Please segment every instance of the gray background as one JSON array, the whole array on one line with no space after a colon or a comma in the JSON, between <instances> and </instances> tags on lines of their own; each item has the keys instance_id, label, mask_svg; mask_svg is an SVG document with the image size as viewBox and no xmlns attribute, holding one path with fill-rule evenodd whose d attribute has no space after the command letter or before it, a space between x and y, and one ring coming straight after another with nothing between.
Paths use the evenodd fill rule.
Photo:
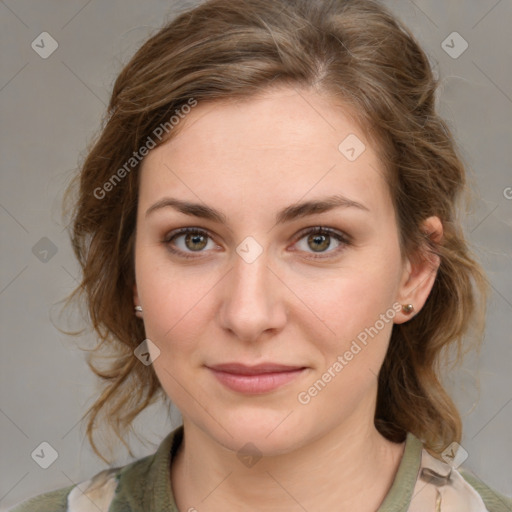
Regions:
<instances>
[{"instance_id":1,"label":"gray background","mask_svg":"<svg viewBox=\"0 0 512 512\"><path fill-rule=\"evenodd\" d=\"M0 219L1 226L0 313L1 320L0 395L0 510L27 497L88 478L105 467L84 441L84 428L79 419L94 397L96 383L74 339L63 335L53 325L68 326L58 315L61 301L77 283L78 271L60 215L61 195L99 125L117 73L144 40L178 11L199 2L114 0L107 3L96 0L7 0L0 2L1 28L0 104L2 113ZM438 106L455 133L480 194L466 223L468 236L487 271L492 288L486 337L481 353L468 359L463 368L446 376L449 386L464 417L465 432L462 445L469 455L465 466L498 490L512 495L512 377L511 370L512 292L511 251L512 203L511 140L510 120L512 108L510 23L512 19L512 3L508 0L451 1L433 0L394 0L386 3L411 28L424 47L442 80ZM161 438L180 422L179 412L171 412L171 423L163 407L152 407L136 423L148 442L132 441L136 458L152 452ZM42 469L30 455L45 440L58 452L58 457L48 469ZM30 45L43 32L48 32L59 43L56 51L44 60ZM470 46L455 59L444 50L441 43L456 30ZM130 459L121 452L116 462L122 465ZM458 51L461 41L448 41Z\"/></svg>"}]
</instances>

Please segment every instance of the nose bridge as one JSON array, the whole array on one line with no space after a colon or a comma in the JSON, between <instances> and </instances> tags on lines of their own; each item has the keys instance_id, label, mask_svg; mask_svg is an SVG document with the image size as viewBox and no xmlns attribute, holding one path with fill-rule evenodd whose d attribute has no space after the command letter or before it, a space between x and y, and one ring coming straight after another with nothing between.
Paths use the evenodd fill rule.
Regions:
<instances>
[{"instance_id":1,"label":"nose bridge","mask_svg":"<svg viewBox=\"0 0 512 512\"><path fill-rule=\"evenodd\" d=\"M268 275L270 272L267 254L263 252L254 259L247 259L239 253L234 259L233 280L233 295L238 297L239 300L244 301L248 299L253 302L259 295L268 297Z\"/></svg>"},{"instance_id":2,"label":"nose bridge","mask_svg":"<svg viewBox=\"0 0 512 512\"><path fill-rule=\"evenodd\" d=\"M249 245L239 244L233 263L233 268L228 277L228 284L223 303L220 317L224 328L228 329L235 333L238 337L246 339L256 339L263 331L280 327L285 320L282 304L280 305L278 281L270 268L271 265L266 251L262 251L255 257L255 247L250 245L250 240Z\"/></svg>"}]
</instances>

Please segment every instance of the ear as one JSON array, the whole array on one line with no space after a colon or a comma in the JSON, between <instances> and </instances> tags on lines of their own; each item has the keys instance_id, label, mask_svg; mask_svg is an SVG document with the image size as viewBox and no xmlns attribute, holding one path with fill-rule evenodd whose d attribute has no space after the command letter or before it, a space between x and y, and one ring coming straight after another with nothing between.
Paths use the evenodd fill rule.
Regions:
<instances>
[{"instance_id":1,"label":"ear","mask_svg":"<svg viewBox=\"0 0 512 512\"><path fill-rule=\"evenodd\" d=\"M422 309L430 293L435 281L440 263L440 258L432 252L427 240L424 245L418 249L416 253L406 260L398 293L397 300L401 305L412 304L414 308L413 313L406 313L401 309L395 317L395 323L400 324L409 320ZM441 220L437 216L433 216L426 219L423 223L421 228L431 245L437 245L441 243L443 236L443 228Z\"/></svg>"}]
</instances>

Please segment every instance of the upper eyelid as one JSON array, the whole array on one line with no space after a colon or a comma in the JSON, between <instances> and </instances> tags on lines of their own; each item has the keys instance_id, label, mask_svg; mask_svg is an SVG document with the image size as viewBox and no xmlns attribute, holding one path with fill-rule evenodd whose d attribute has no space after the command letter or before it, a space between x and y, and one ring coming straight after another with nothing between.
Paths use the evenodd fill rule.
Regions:
<instances>
[{"instance_id":1,"label":"upper eyelid","mask_svg":"<svg viewBox=\"0 0 512 512\"><path fill-rule=\"evenodd\" d=\"M347 233L345 231L334 228L328 226L320 225L316 225L300 229L294 236L294 241L301 238L310 232L314 232L317 228L319 232L324 232L329 235L337 235L346 240L347 241L351 241L352 237Z\"/></svg>"}]
</instances>

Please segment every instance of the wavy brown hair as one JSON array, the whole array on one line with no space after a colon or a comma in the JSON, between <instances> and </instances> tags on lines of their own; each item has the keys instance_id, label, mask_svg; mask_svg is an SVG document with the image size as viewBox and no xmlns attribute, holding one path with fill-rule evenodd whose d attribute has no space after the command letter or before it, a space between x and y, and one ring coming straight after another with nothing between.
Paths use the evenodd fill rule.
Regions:
<instances>
[{"instance_id":1,"label":"wavy brown hair","mask_svg":"<svg viewBox=\"0 0 512 512\"><path fill-rule=\"evenodd\" d=\"M114 86L104 124L66 195L71 211L70 238L83 272L82 281L67 300L83 297L92 326L100 341L91 352L88 363L105 384L101 394L88 412L87 435L95 452L103 458L93 439L98 419L105 419L121 441L137 415L158 398L166 398L152 367L141 364L132 352L145 338L144 325L133 313L134 255L139 163L113 182L113 175L143 146L156 129L193 98L196 102L249 97L275 84L312 88L351 108L367 138L374 143L384 167L396 213L403 256L413 256L429 250L440 256L440 264L432 291L422 310L405 324L394 325L388 352L379 375L375 425L386 438L401 442L409 431L421 439L432 454L439 453L447 444L461 439L461 420L457 410L441 384L440 371L448 353L459 359L468 345L469 333L478 343L482 337L487 290L485 276L467 246L458 215L467 188L464 164L448 127L436 112L435 95L438 84L427 58L413 36L380 2L367 0L211 0L181 14L146 41L120 73ZM436 245L420 228L423 221L434 214L443 221L444 239ZM179 124L159 144L178 134ZM107 351L112 357L106 360L102 357Z\"/></svg>"}]
</instances>

